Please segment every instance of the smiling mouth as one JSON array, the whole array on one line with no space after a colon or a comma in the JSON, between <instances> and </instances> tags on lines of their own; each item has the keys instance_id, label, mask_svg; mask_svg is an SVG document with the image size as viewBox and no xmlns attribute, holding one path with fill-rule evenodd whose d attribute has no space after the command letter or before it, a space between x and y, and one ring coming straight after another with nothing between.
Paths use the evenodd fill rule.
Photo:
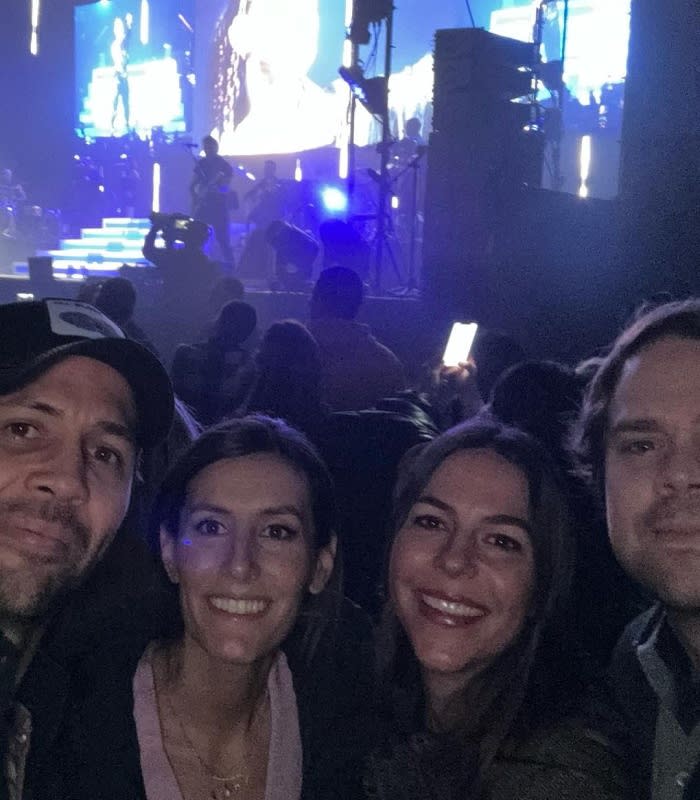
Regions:
<instances>
[{"instance_id":1,"label":"smiling mouth","mask_svg":"<svg viewBox=\"0 0 700 800\"><path fill-rule=\"evenodd\" d=\"M486 616L487 612L485 608L458 602L448 600L420 592L418 596L422 604L433 611L437 612L447 617L454 617L466 620L477 619Z\"/></svg>"},{"instance_id":2,"label":"smiling mouth","mask_svg":"<svg viewBox=\"0 0 700 800\"><path fill-rule=\"evenodd\" d=\"M269 605L269 601L260 599L239 599L227 597L210 597L209 601L213 607L228 614L239 616L249 616L260 615L266 610Z\"/></svg>"}]
</instances>

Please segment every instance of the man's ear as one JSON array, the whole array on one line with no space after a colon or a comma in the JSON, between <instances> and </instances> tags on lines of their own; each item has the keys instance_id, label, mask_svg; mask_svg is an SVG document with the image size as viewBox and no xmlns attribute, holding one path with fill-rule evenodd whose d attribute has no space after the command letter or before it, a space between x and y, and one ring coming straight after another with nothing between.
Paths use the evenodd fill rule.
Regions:
<instances>
[{"instance_id":1,"label":"man's ear","mask_svg":"<svg viewBox=\"0 0 700 800\"><path fill-rule=\"evenodd\" d=\"M313 574L309 586L309 591L315 595L319 594L325 587L333 571L337 549L337 536L333 533L328 544L321 548L317 554Z\"/></svg>"},{"instance_id":2,"label":"man's ear","mask_svg":"<svg viewBox=\"0 0 700 800\"><path fill-rule=\"evenodd\" d=\"M171 582L175 584L179 583L179 576L176 564L175 549L176 541L173 537L167 530L164 525L161 525L159 531L161 555L161 559L167 574Z\"/></svg>"}]
</instances>

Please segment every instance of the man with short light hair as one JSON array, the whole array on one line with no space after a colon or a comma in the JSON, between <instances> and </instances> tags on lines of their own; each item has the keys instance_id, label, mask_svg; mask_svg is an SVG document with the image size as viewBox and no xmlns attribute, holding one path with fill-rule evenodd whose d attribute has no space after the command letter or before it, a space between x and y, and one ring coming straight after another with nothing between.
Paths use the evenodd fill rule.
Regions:
<instances>
[{"instance_id":1,"label":"man with short light hair","mask_svg":"<svg viewBox=\"0 0 700 800\"><path fill-rule=\"evenodd\" d=\"M168 434L173 414L173 395L167 375L155 356L128 338L103 313L84 303L57 299L0 306L0 733L9 797L21 797L27 752L46 731L32 716L46 705L60 703L61 681L36 680L29 694L32 703L17 702L17 692L38 652L46 625L101 560L126 515L141 450L154 446Z\"/></svg>"},{"instance_id":2,"label":"man with short light hair","mask_svg":"<svg viewBox=\"0 0 700 800\"><path fill-rule=\"evenodd\" d=\"M612 547L624 570L654 596L657 603L628 627L617 646L611 669L611 686L625 715L630 736L630 774L637 783L634 797L656 800L691 800L700 797L700 298L661 306L642 315L619 336L595 373L584 401L578 429L578 447L594 486L604 502Z\"/></svg>"}]
</instances>

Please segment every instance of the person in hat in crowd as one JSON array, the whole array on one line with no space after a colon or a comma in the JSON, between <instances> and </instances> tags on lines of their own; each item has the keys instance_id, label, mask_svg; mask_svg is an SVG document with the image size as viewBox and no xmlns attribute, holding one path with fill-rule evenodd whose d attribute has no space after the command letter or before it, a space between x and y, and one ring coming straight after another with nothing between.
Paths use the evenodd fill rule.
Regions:
<instances>
[{"instance_id":1,"label":"person in hat in crowd","mask_svg":"<svg viewBox=\"0 0 700 800\"><path fill-rule=\"evenodd\" d=\"M38 302L0 305L0 576L0 734L6 781L0 781L0 793L20 798L28 754L46 743L65 698L68 678L57 661L43 652L43 634L105 555L128 510L141 452L156 445L168 434L173 414L173 395L167 374L155 356L125 336L111 320L90 305L70 300L48 299Z\"/></svg>"}]
</instances>

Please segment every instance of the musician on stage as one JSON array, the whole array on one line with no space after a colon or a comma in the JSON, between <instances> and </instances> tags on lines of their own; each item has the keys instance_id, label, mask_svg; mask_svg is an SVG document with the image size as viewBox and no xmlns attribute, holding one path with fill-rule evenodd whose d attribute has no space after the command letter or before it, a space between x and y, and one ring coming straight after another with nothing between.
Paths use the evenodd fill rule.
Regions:
<instances>
[{"instance_id":1,"label":"musician on stage","mask_svg":"<svg viewBox=\"0 0 700 800\"><path fill-rule=\"evenodd\" d=\"M190 187L192 201L193 217L207 223L212 227L224 261L233 266L234 260L230 241L229 218L229 209L237 207L237 196L229 189L233 173L232 168L225 159L218 155L219 145L212 136L207 136L201 141L205 156L196 162Z\"/></svg>"},{"instance_id":2,"label":"musician on stage","mask_svg":"<svg viewBox=\"0 0 700 800\"><path fill-rule=\"evenodd\" d=\"M265 160L262 178L258 180L253 188L244 197L251 207L247 220L249 224L254 224L259 228L266 228L271 222L281 219L285 216L285 201L283 185L277 176L277 163L272 160Z\"/></svg>"},{"instance_id":3,"label":"musician on stage","mask_svg":"<svg viewBox=\"0 0 700 800\"><path fill-rule=\"evenodd\" d=\"M4 167L0 172L0 236L11 238L16 235L16 229L17 215L26 200L26 193L21 185L14 181L12 170Z\"/></svg>"},{"instance_id":4,"label":"musician on stage","mask_svg":"<svg viewBox=\"0 0 700 800\"><path fill-rule=\"evenodd\" d=\"M114 40L110 47L110 54L113 62L116 80L112 119L112 131L116 133L116 124L120 100L122 104L124 117L124 124L126 129L130 129L130 98L128 76L127 70L129 61L129 51L128 51L133 23L133 17L132 13L127 13L124 18L116 17L113 24Z\"/></svg>"}]
</instances>

